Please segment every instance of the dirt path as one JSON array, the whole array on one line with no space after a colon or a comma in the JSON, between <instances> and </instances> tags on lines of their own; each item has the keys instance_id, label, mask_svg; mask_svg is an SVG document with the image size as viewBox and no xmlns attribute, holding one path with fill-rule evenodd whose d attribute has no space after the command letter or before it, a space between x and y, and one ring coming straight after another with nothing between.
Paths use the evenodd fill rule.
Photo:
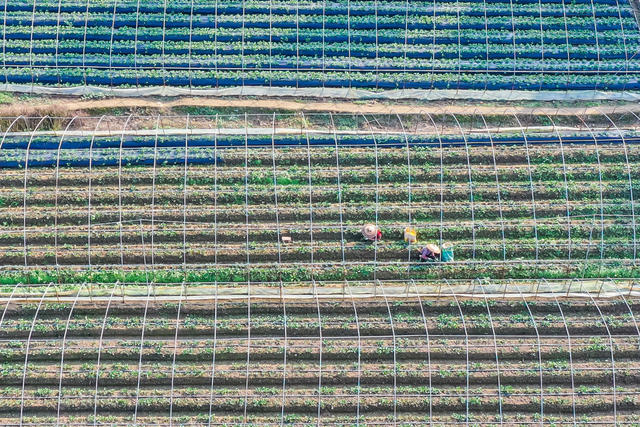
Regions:
<instances>
[{"instance_id":1,"label":"dirt path","mask_svg":"<svg viewBox=\"0 0 640 427\"><path fill-rule=\"evenodd\" d=\"M22 115L29 116L51 115L56 116L67 116L93 114L97 111L115 109L153 109L166 114L173 108L184 107L259 109L274 111L309 112L326 112L368 114L443 114L450 113L463 115L476 113L486 115L510 114L529 115L577 115L618 114L626 111L640 113L640 105L634 104L577 107L567 106L556 107L552 106L547 107L512 105L499 106L484 104L475 105L430 103L425 105L419 104L389 104L377 101L361 102L306 102L287 99L236 99L192 97L163 100L150 98L114 98L95 100L77 100L76 98L44 99L42 103L26 102L0 106L0 115L6 117Z\"/></svg>"}]
</instances>

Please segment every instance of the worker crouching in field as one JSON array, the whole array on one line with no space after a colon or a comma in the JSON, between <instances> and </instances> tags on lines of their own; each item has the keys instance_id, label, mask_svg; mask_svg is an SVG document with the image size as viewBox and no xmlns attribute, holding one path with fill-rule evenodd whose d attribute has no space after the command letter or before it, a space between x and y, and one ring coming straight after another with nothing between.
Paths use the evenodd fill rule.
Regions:
<instances>
[{"instance_id":1,"label":"worker crouching in field","mask_svg":"<svg viewBox=\"0 0 640 427\"><path fill-rule=\"evenodd\" d=\"M376 226L372 224L365 224L362 229L362 233L363 237L365 240L374 241L378 241L382 239L382 233L380 229Z\"/></svg>"},{"instance_id":2,"label":"worker crouching in field","mask_svg":"<svg viewBox=\"0 0 640 427\"><path fill-rule=\"evenodd\" d=\"M441 257L441 253L440 249L437 245L433 244L428 244L418 251L420 251L420 262L429 262L440 261Z\"/></svg>"}]
</instances>

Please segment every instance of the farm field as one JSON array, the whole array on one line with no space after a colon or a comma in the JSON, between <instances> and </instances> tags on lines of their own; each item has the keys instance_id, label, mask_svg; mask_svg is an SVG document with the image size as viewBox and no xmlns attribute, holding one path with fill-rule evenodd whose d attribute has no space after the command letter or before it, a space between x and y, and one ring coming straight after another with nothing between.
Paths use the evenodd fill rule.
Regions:
<instances>
[{"instance_id":1,"label":"farm field","mask_svg":"<svg viewBox=\"0 0 640 427\"><path fill-rule=\"evenodd\" d=\"M351 134L337 131L333 134L211 135L88 137L5 136L0 149L0 200L3 212L0 232L2 283L96 282L200 282L290 282L305 281L441 279L637 278L638 226L635 205L640 183L639 151L635 134L626 131L570 134L535 132L435 136L389 133ZM419 264L417 247L402 242L402 230L408 225L415 226L422 242L453 243L455 250L454 262ZM360 229L367 222L379 225L384 239L376 243L363 241ZM282 236L292 237L292 243L285 243Z\"/></svg>"},{"instance_id":2,"label":"farm field","mask_svg":"<svg viewBox=\"0 0 640 427\"><path fill-rule=\"evenodd\" d=\"M640 209L640 0L5 0L1 7L0 92L0 426L294 426L298 427L521 426L640 426Z\"/></svg>"},{"instance_id":3,"label":"farm field","mask_svg":"<svg viewBox=\"0 0 640 427\"><path fill-rule=\"evenodd\" d=\"M14 0L4 5L1 83L63 87L100 86L116 88L156 86L200 88L258 87L319 88L359 88L377 91L396 89L452 89L554 91L575 90L638 91L640 34L634 8L625 0L465 1L441 0L430 2L380 1L230 1L183 0L160 3L148 0L107 0L80 2L65 0Z\"/></svg>"},{"instance_id":4,"label":"farm field","mask_svg":"<svg viewBox=\"0 0 640 427\"><path fill-rule=\"evenodd\" d=\"M635 424L638 420L638 299L621 297L609 300L584 299L504 300L449 298L423 300L419 297L326 301L229 301L214 299L193 302L187 298L171 303L153 299L121 301L118 297L101 302L78 299L68 303L11 301L3 303L0 324L0 419L3 424L149 424L354 425L409 425L470 423L477 424Z\"/></svg>"}]
</instances>

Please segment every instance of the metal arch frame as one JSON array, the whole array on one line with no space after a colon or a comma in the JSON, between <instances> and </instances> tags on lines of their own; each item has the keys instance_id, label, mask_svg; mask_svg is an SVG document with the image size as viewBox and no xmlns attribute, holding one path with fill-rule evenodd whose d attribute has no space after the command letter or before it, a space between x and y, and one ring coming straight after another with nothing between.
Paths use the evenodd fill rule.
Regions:
<instances>
[{"instance_id":1,"label":"metal arch frame","mask_svg":"<svg viewBox=\"0 0 640 427\"><path fill-rule=\"evenodd\" d=\"M183 296L185 292L186 285L183 281L181 288L180 298L178 304L176 322L175 333L173 343L173 353L171 369L171 380L169 412L169 423L170 427L173 426L173 410L174 394L175 372L177 354L178 338L179 331L180 327L180 322L181 312L183 300Z\"/></svg>"},{"instance_id":2,"label":"metal arch frame","mask_svg":"<svg viewBox=\"0 0 640 427\"><path fill-rule=\"evenodd\" d=\"M218 4L219 0L214 0L214 30L215 28L214 35L214 59L215 57L214 65L214 69L216 73L216 88L218 85L217 79L218 63Z\"/></svg>"},{"instance_id":3,"label":"metal arch frame","mask_svg":"<svg viewBox=\"0 0 640 427\"><path fill-rule=\"evenodd\" d=\"M313 287L314 298L316 306L318 319L318 329L319 347L318 380L318 387L317 410L316 427L320 427L321 425L322 394L322 360L324 344L322 330L322 319L320 307L320 302L319 297L317 291L317 286L314 279L312 283Z\"/></svg>"},{"instance_id":4,"label":"metal arch frame","mask_svg":"<svg viewBox=\"0 0 640 427\"><path fill-rule=\"evenodd\" d=\"M152 283L147 285L147 297L145 301L145 305L142 324L141 333L138 364L135 403L133 415L133 424L137 426L137 421L140 393L141 384L142 368L143 352L144 348L144 338L146 327L148 308L151 294L151 290L154 285Z\"/></svg>"},{"instance_id":5,"label":"metal arch frame","mask_svg":"<svg viewBox=\"0 0 640 427\"><path fill-rule=\"evenodd\" d=\"M496 154L494 140L492 134L489 129L488 124L483 114L479 113L484 125L491 144L492 157L493 161L494 170L497 194L498 209L500 218L501 231L503 250L503 260L506 260L506 241L504 221L503 211L502 209L501 190L500 183L497 165ZM477 112L477 107L473 114L475 115ZM501 421L502 419L502 413L501 415Z\"/></svg>"},{"instance_id":6,"label":"metal arch frame","mask_svg":"<svg viewBox=\"0 0 640 427\"><path fill-rule=\"evenodd\" d=\"M636 227L635 202L631 170L629 159L627 143L624 134L614 121L604 111L600 111L603 116L610 122L620 137L623 143L624 152L625 156L625 160L629 182L631 208L631 212L633 232L633 253L634 263L637 258L637 253L638 243ZM633 115L640 120L634 113Z\"/></svg>"},{"instance_id":7,"label":"metal arch frame","mask_svg":"<svg viewBox=\"0 0 640 427\"><path fill-rule=\"evenodd\" d=\"M28 117L23 115L20 115L14 118L14 119L5 131L1 140L0 141L0 149L2 149L2 147L5 141L7 136L11 130L11 129L21 118L25 123L26 127L29 127Z\"/></svg>"},{"instance_id":8,"label":"metal arch frame","mask_svg":"<svg viewBox=\"0 0 640 427\"><path fill-rule=\"evenodd\" d=\"M454 300L459 312L462 323L464 334L465 343L466 363L466 376L465 399L466 412L465 423L467 427L469 426L470 416L469 404L470 392L470 377L469 340L469 336L463 311L457 296L450 284L448 280L445 277L444 283L450 291L450 295Z\"/></svg>"},{"instance_id":9,"label":"metal arch frame","mask_svg":"<svg viewBox=\"0 0 640 427\"><path fill-rule=\"evenodd\" d=\"M64 357L69 326L75 307L78 301L79 296L83 286L77 291L66 321L62 340L60 365L58 394L56 414L56 426L59 426L60 422L61 407L62 397L62 389L64 369Z\"/></svg>"},{"instance_id":10,"label":"metal arch frame","mask_svg":"<svg viewBox=\"0 0 640 427\"><path fill-rule=\"evenodd\" d=\"M483 9L485 21L484 29L485 31L485 58L486 62L485 79L485 83L483 92L483 96L488 91L488 87L490 71L489 62L489 47L490 43L489 42L488 25L487 4L487 0L483 0Z\"/></svg>"},{"instance_id":11,"label":"metal arch frame","mask_svg":"<svg viewBox=\"0 0 640 427\"><path fill-rule=\"evenodd\" d=\"M614 351L614 347L612 335L607 321L602 312L598 304L591 294L589 293L589 297L597 310L600 316L608 336L610 350L612 377L613 408L614 420L614 424L618 426L617 394L616 385L616 369Z\"/></svg>"},{"instance_id":12,"label":"metal arch frame","mask_svg":"<svg viewBox=\"0 0 640 427\"><path fill-rule=\"evenodd\" d=\"M189 30L188 59L189 89L190 94L193 87L193 81L192 58L193 34L193 27L194 5L194 0L191 0L191 7L189 19ZM217 28L216 31L217 34Z\"/></svg>"},{"instance_id":13,"label":"metal arch frame","mask_svg":"<svg viewBox=\"0 0 640 427\"><path fill-rule=\"evenodd\" d=\"M35 20L37 4L37 0L33 0L33 4L31 20L31 28L29 46L29 66L31 75L31 79L32 91L35 84L35 80L33 62L33 51L34 41L33 37L35 26Z\"/></svg>"},{"instance_id":14,"label":"metal arch frame","mask_svg":"<svg viewBox=\"0 0 640 427\"><path fill-rule=\"evenodd\" d=\"M282 252L281 248L282 242L282 233L279 216L278 191L277 171L276 164L275 137L275 129L276 113L274 112L272 116L271 150L272 158L273 187L274 205L274 211L276 223L276 242L278 263L277 264L278 278L282 283L281 263L282 265ZM284 423L284 403L283 406L283 410L281 422Z\"/></svg>"},{"instance_id":15,"label":"metal arch frame","mask_svg":"<svg viewBox=\"0 0 640 427\"><path fill-rule=\"evenodd\" d=\"M103 320L102 325L99 342L97 364L96 368L95 381L94 401L93 420L93 426L96 427L97 425L98 392L99 388L99 382L101 357L103 346L103 342L104 332L110 307L112 302L115 291L119 284L117 281L112 287L112 291L108 300ZM123 300L124 298L124 292L123 294Z\"/></svg>"},{"instance_id":16,"label":"metal arch frame","mask_svg":"<svg viewBox=\"0 0 640 427\"><path fill-rule=\"evenodd\" d=\"M344 288L349 295L352 305L354 312L354 319L356 323L357 337L357 347L358 351L357 364L357 396L356 419L356 426L359 427L360 425L361 401L361 385L362 365L361 361L362 345L362 341L359 318L357 309L354 297L349 284L346 280L344 283Z\"/></svg>"},{"instance_id":17,"label":"metal arch frame","mask_svg":"<svg viewBox=\"0 0 640 427\"><path fill-rule=\"evenodd\" d=\"M241 48L242 70L243 70L242 77L242 90L241 94L244 94L245 80L246 73L244 72L245 68L245 42L246 12L246 0L241 0L242 7L241 36ZM216 19L217 17L217 9L216 11ZM246 419L245 422L246 424Z\"/></svg>"},{"instance_id":18,"label":"metal arch frame","mask_svg":"<svg viewBox=\"0 0 640 427\"><path fill-rule=\"evenodd\" d=\"M402 135L405 141L405 147L407 159L408 177L407 187L408 191L408 206L407 204L408 211L408 215L409 225L412 225L412 185L411 187L412 182L411 163L410 148L408 139L405 127L400 115L396 114L397 118L402 130Z\"/></svg>"},{"instance_id":19,"label":"metal arch frame","mask_svg":"<svg viewBox=\"0 0 640 427\"><path fill-rule=\"evenodd\" d=\"M564 327L567 335L568 352L569 356L570 376L571 380L572 400L572 408L573 422L574 426L577 425L576 415L577 416L576 410L575 375L575 370L573 362L573 354L572 347L571 336L564 312L558 299L554 293L554 300L563 320ZM546 279L543 279L546 285L548 283Z\"/></svg>"},{"instance_id":20,"label":"metal arch frame","mask_svg":"<svg viewBox=\"0 0 640 427\"><path fill-rule=\"evenodd\" d=\"M444 155L444 151L442 137L440 131L437 126L431 114L427 112L426 114L434 128L439 145L440 161L440 216L439 239L439 244L442 245L443 241L444 217Z\"/></svg>"},{"instance_id":21,"label":"metal arch frame","mask_svg":"<svg viewBox=\"0 0 640 427\"><path fill-rule=\"evenodd\" d=\"M213 416L213 402L215 378L216 366L217 342L217 335L218 313L218 286L216 281L215 292L214 307L213 311L214 317L213 340L212 363L211 382L209 398L209 405L208 420L207 425L210 427L212 422Z\"/></svg>"},{"instance_id":22,"label":"metal arch frame","mask_svg":"<svg viewBox=\"0 0 640 427\"><path fill-rule=\"evenodd\" d=\"M412 182L411 159L411 153L408 139L405 127L400 115L396 114L397 119L401 127L402 131L402 135L405 141L405 146L407 161L407 188L408 198L407 203L408 217L408 221L410 228L413 224L412 211ZM409 244L407 251L407 263L410 263L411 259L411 248ZM376 196L378 196L378 185L376 185ZM378 204L376 204L376 220L378 215L377 209ZM376 167L377 165L377 155L376 157ZM376 154L377 152L377 146L376 148ZM407 1L408 6L408 0Z\"/></svg>"},{"instance_id":23,"label":"metal arch frame","mask_svg":"<svg viewBox=\"0 0 640 427\"><path fill-rule=\"evenodd\" d=\"M302 111L301 115L302 119L302 123L304 126L304 133L306 140L307 168L309 199L309 223L310 235L309 233L310 240L309 244L310 254L311 276L311 280L315 283L314 279L315 271L315 261L314 257L315 253L313 232L314 228L313 219L313 195L312 172L311 147L306 117ZM303 132L302 125L301 127L301 133Z\"/></svg>"},{"instance_id":24,"label":"metal arch frame","mask_svg":"<svg viewBox=\"0 0 640 427\"><path fill-rule=\"evenodd\" d=\"M405 0L404 5L405 10L404 23L405 23L404 30L403 56L403 69L402 76L403 74L402 85L402 89L406 91L406 84L408 80L407 72L406 67L407 60L408 40L408 32L409 10L409 0ZM434 8L434 17L435 15L435 6ZM376 26L376 35L378 30ZM379 79L378 75L375 76ZM349 0L349 5L351 1ZM434 66L432 63L432 68Z\"/></svg>"},{"instance_id":25,"label":"metal arch frame","mask_svg":"<svg viewBox=\"0 0 640 427\"><path fill-rule=\"evenodd\" d=\"M89 18L90 0L86 0L85 18L84 27L83 41L82 56L82 66L83 74L84 84L86 87L88 83L87 80L87 71L86 58L87 40L88 28Z\"/></svg>"},{"instance_id":26,"label":"metal arch frame","mask_svg":"<svg viewBox=\"0 0 640 427\"><path fill-rule=\"evenodd\" d=\"M0 317L0 328L1 328L4 322L5 317L9 306L14 297L16 290L22 286L22 285L23 284L19 283L17 285L13 286L12 291L8 298L7 300L6 298L6 303L2 312L2 314Z\"/></svg>"},{"instance_id":27,"label":"metal arch frame","mask_svg":"<svg viewBox=\"0 0 640 427\"><path fill-rule=\"evenodd\" d=\"M61 87L61 77L59 67L58 57L59 53L60 37L61 18L62 8L62 0L58 0L58 13L57 11L58 16L56 28L55 49L55 68L58 73L58 83Z\"/></svg>"},{"instance_id":28,"label":"metal arch frame","mask_svg":"<svg viewBox=\"0 0 640 427\"><path fill-rule=\"evenodd\" d=\"M435 58L436 40L437 40L436 35L436 0L433 0L432 7L433 7L432 24L432 46L431 44L432 58ZM435 61L432 60L431 75L431 80L430 85L432 91L434 87L435 73L434 74L435 67ZM406 81L406 74L405 79Z\"/></svg>"},{"instance_id":29,"label":"metal arch frame","mask_svg":"<svg viewBox=\"0 0 640 427\"><path fill-rule=\"evenodd\" d=\"M594 0L590 0L591 8L592 12L592 16L596 46L597 54L597 62L598 70L597 68L598 74L601 70L601 54L600 45L598 37L598 32L596 14ZM597 82L595 88L597 91L598 87Z\"/></svg>"},{"instance_id":30,"label":"metal arch frame","mask_svg":"<svg viewBox=\"0 0 640 427\"><path fill-rule=\"evenodd\" d=\"M216 112L215 119L216 133L214 133L214 262L217 266L218 262L218 196L218 171L219 167L218 162L218 136L219 130L218 115ZM216 290L217 288L217 281L216 283Z\"/></svg>"},{"instance_id":31,"label":"metal arch frame","mask_svg":"<svg viewBox=\"0 0 640 427\"><path fill-rule=\"evenodd\" d=\"M7 37L6 39L7 26L8 0L4 0L4 8L3 25L2 48L2 53L3 63L5 82L8 82L8 71L6 62L6 57Z\"/></svg>"},{"instance_id":32,"label":"metal arch frame","mask_svg":"<svg viewBox=\"0 0 640 427\"><path fill-rule=\"evenodd\" d=\"M464 131L456 115L455 114L451 114L455 121L461 135L464 141L464 145L465 149L467 164L468 176L468 182L470 194L470 208L471 212L472 232L472 257L475 262L476 256L476 225L474 203L474 198L472 172L469 148L467 136ZM443 154L441 150L441 155ZM509 0L510 2L513 0Z\"/></svg>"},{"instance_id":33,"label":"metal arch frame","mask_svg":"<svg viewBox=\"0 0 640 427\"><path fill-rule=\"evenodd\" d=\"M129 114L125 123L122 130L121 135L119 147L118 170L118 214L119 218L118 225L119 223L120 246L120 257L121 265L125 266L124 265L124 252L123 233L122 226L123 218L122 191L122 159L124 140L126 129L131 119L135 115Z\"/></svg>"},{"instance_id":34,"label":"metal arch frame","mask_svg":"<svg viewBox=\"0 0 640 427\"><path fill-rule=\"evenodd\" d=\"M248 120L246 111L244 115L245 127L245 156L244 160L245 174L245 206L246 246L247 278L247 346L246 369L246 375L243 422L247 425L248 413L249 385L249 368L251 348L251 282L250 257L249 234L249 212L248 208L249 192L248 163L249 163L248 150ZM243 28L244 26L244 0L243 0ZM243 39L243 47L244 45L244 37Z\"/></svg>"},{"instance_id":35,"label":"metal arch frame","mask_svg":"<svg viewBox=\"0 0 640 427\"><path fill-rule=\"evenodd\" d=\"M620 5L619 0L616 0L616 7L618 12L618 16L622 38L623 45L625 57L624 66L624 74L628 76L629 70L629 59L630 61L629 51L627 47L627 37L623 23L622 12ZM629 82L625 80L622 91L623 93L626 92L626 87ZM634 10L633 5L630 9ZM630 57L633 58L635 54Z\"/></svg>"},{"instance_id":36,"label":"metal arch frame","mask_svg":"<svg viewBox=\"0 0 640 427\"><path fill-rule=\"evenodd\" d=\"M300 88L299 87L299 79L300 57L300 25L299 0L296 0L296 89ZM271 68L269 73L270 81L270 85L272 85L273 79L273 74ZM271 11L271 3L270 5L270 13ZM350 21L348 23L350 26ZM270 48L271 50L271 43Z\"/></svg>"},{"instance_id":37,"label":"metal arch frame","mask_svg":"<svg viewBox=\"0 0 640 427\"><path fill-rule=\"evenodd\" d=\"M482 279L476 279L479 285L482 292L492 333L495 355L497 384L498 398L500 421L500 425L504 425L503 402L501 376L499 356L497 341L497 337L489 303L489 300L484 288L484 283ZM474 287L475 290L475 284Z\"/></svg>"},{"instance_id":38,"label":"metal arch frame","mask_svg":"<svg viewBox=\"0 0 640 427\"><path fill-rule=\"evenodd\" d=\"M541 77L539 85L539 90L542 90L543 83L545 71L545 54L544 31L543 24L542 5L542 1L538 0L538 5L540 24L540 33L541 55Z\"/></svg>"},{"instance_id":39,"label":"metal arch frame","mask_svg":"<svg viewBox=\"0 0 640 427\"><path fill-rule=\"evenodd\" d=\"M591 127L585 121L580 115L575 115L585 127L593 139L597 161L598 169L598 179L600 202L600 220L601 226L600 230L601 234L600 257L601 262L604 258L605 245L604 232L604 211L602 171L599 148L598 144L598 140L596 136ZM592 6L593 8L593 0L591 0ZM595 220L595 214L594 217ZM586 262L585 265L586 268Z\"/></svg>"},{"instance_id":40,"label":"metal arch frame","mask_svg":"<svg viewBox=\"0 0 640 427\"><path fill-rule=\"evenodd\" d=\"M283 310L283 329L284 333L283 366L282 373L283 371L281 399L282 398L281 406L280 423L282 427L285 423L285 404L286 402L287 366L288 368L287 361L288 343L287 326L286 299L284 293L283 285L281 283L280 287L282 296L281 302Z\"/></svg>"},{"instance_id":41,"label":"metal arch frame","mask_svg":"<svg viewBox=\"0 0 640 427\"><path fill-rule=\"evenodd\" d=\"M513 34L512 38L513 60L513 74L511 80L511 91L515 90L514 89L516 77L517 52L516 36L517 31L516 30L515 22L514 3L513 5L514 0L509 0L510 9L511 13L511 33Z\"/></svg>"},{"instance_id":42,"label":"metal arch frame","mask_svg":"<svg viewBox=\"0 0 640 427\"><path fill-rule=\"evenodd\" d=\"M133 55L134 65L136 77L136 89L139 89L139 85L138 62L138 52L139 32L139 28L140 6L140 0L136 0L136 19L134 37L134 51Z\"/></svg>"},{"instance_id":43,"label":"metal arch frame","mask_svg":"<svg viewBox=\"0 0 640 427\"><path fill-rule=\"evenodd\" d=\"M158 150L159 128L161 120L161 116L159 114L156 119L154 142L152 178L151 205L151 256L152 272L155 276L155 222L156 200L156 188L157 172Z\"/></svg>"},{"instance_id":44,"label":"metal arch frame","mask_svg":"<svg viewBox=\"0 0 640 427\"><path fill-rule=\"evenodd\" d=\"M529 304L519 288L518 287L518 292L523 302L530 317L533 326L535 331L537 344L538 354L538 364L540 384L540 425L544 425L544 396L543 379L542 356L542 347L540 338L540 334L538 328L537 323L529 305Z\"/></svg>"},{"instance_id":45,"label":"metal arch frame","mask_svg":"<svg viewBox=\"0 0 640 427\"><path fill-rule=\"evenodd\" d=\"M20 404L20 414L19 423L21 427L23 425L24 415L24 407L26 382L28 366L29 351L32 337L33 333L40 309L45 298L52 283L49 283L45 289L41 296L33 318L31 324L26 344L24 364L22 378L22 382Z\"/></svg>"},{"instance_id":46,"label":"metal arch frame","mask_svg":"<svg viewBox=\"0 0 640 427\"><path fill-rule=\"evenodd\" d=\"M640 351L640 328L638 324L637 320L629 303L625 295L615 282L614 280L610 279L607 281L614 286L620 297L623 301L627 308L633 321L639 339L638 342L638 347ZM630 290L631 292L631 287Z\"/></svg>"},{"instance_id":47,"label":"metal arch frame","mask_svg":"<svg viewBox=\"0 0 640 427\"><path fill-rule=\"evenodd\" d=\"M273 57L272 49L273 41L273 0L269 0L269 73L270 77L269 86L272 87L272 81ZM296 21L298 20L297 13L296 15Z\"/></svg>"},{"instance_id":48,"label":"metal arch frame","mask_svg":"<svg viewBox=\"0 0 640 427\"><path fill-rule=\"evenodd\" d=\"M342 271L343 277L346 277L346 260L345 249L344 226L344 212L342 192L341 173L339 147L336 127L332 113L329 113L330 120L334 141L336 165L337 190L339 210L339 215L341 240L340 245L342 257Z\"/></svg>"},{"instance_id":49,"label":"metal arch frame","mask_svg":"<svg viewBox=\"0 0 640 427\"><path fill-rule=\"evenodd\" d=\"M411 283L415 291L420 308L423 323L425 331L425 335L427 348L427 365L428 373L429 399L429 426L433 426L433 397L432 376L431 355L431 351L430 336L423 303L421 298L420 293L413 279L411 279Z\"/></svg>"},{"instance_id":50,"label":"metal arch frame","mask_svg":"<svg viewBox=\"0 0 640 427\"><path fill-rule=\"evenodd\" d=\"M375 167L375 180L376 178L375 187L375 225L376 229L379 229L379 183L380 179L379 164L379 158L378 143L371 123L363 113L362 116L370 132L374 145ZM374 265L373 280L377 282L378 266L378 240L374 241L374 259L373 263ZM408 249L408 261L410 261L411 253L411 249L409 244ZM375 0L377 5L377 0Z\"/></svg>"},{"instance_id":51,"label":"metal arch frame","mask_svg":"<svg viewBox=\"0 0 640 427\"><path fill-rule=\"evenodd\" d=\"M376 83L376 89L379 85L379 71L378 73L380 63L379 62L379 31L378 0L374 0L374 4L375 26L375 61ZM349 41L351 37L349 33Z\"/></svg>"},{"instance_id":52,"label":"metal arch frame","mask_svg":"<svg viewBox=\"0 0 640 427\"><path fill-rule=\"evenodd\" d=\"M558 138L559 143L562 162L564 185L566 205L567 226L568 250L568 257L571 261L572 248L572 244L571 231L572 227L571 220L571 214L569 202L569 189L567 175L567 171L563 141L561 134L557 128L556 123L550 115L546 114L545 115L552 124L554 132ZM563 9L564 7L564 0L563 1Z\"/></svg>"},{"instance_id":53,"label":"metal arch frame","mask_svg":"<svg viewBox=\"0 0 640 427\"><path fill-rule=\"evenodd\" d=\"M115 26L116 18L117 14L118 0L113 0L112 22L110 39L109 50L109 67L108 69L112 87L114 86L113 81L113 64L112 62L114 46ZM137 29L137 24L136 27Z\"/></svg>"},{"instance_id":54,"label":"metal arch frame","mask_svg":"<svg viewBox=\"0 0 640 427\"><path fill-rule=\"evenodd\" d=\"M166 41L167 7L167 0L163 0L164 2L163 10L162 31L162 55L161 53L162 61L162 65L163 87L167 86L166 85L167 76L165 58L166 60L165 45Z\"/></svg>"},{"instance_id":55,"label":"metal arch frame","mask_svg":"<svg viewBox=\"0 0 640 427\"><path fill-rule=\"evenodd\" d=\"M27 188L29 156L32 142L34 138L35 133L40 126L46 119L51 117L47 115L42 117L31 134L28 143L25 156L25 161L24 178L23 185L24 183L23 194L23 230L24 252L24 264L25 270L28 266L28 257L27 234Z\"/></svg>"},{"instance_id":56,"label":"metal arch frame","mask_svg":"<svg viewBox=\"0 0 640 427\"><path fill-rule=\"evenodd\" d=\"M522 123L517 115L517 113L513 113L513 116L516 120L521 130L522 135L525 143L525 147L527 162L527 168L529 176L529 180L531 195L531 199L533 219L534 224L535 240L535 247L536 261L540 260L539 259L540 245L538 234L538 224L536 210L536 206L535 191L533 181L530 156L529 145L528 139L524 130Z\"/></svg>"},{"instance_id":57,"label":"metal arch frame","mask_svg":"<svg viewBox=\"0 0 640 427\"><path fill-rule=\"evenodd\" d=\"M91 228L92 221L91 220L91 211L92 189L92 178L93 156L93 152L96 135L96 131L99 127L102 121L106 116L102 115L99 119L96 125L92 134L89 151L88 183L88 194L87 217L87 256L89 271L92 271L91 256L91 237L92 233Z\"/></svg>"},{"instance_id":58,"label":"metal arch frame","mask_svg":"<svg viewBox=\"0 0 640 427\"><path fill-rule=\"evenodd\" d=\"M458 41L457 45L458 55L458 62L457 77L456 94L458 94L460 86L460 82L462 73L461 67L462 59L461 47L462 43L460 35L461 34L460 21L460 11L459 0L455 0L456 8L455 6L456 12L456 18ZM485 81L485 87L487 85ZM486 26L486 20L485 23Z\"/></svg>"},{"instance_id":59,"label":"metal arch frame","mask_svg":"<svg viewBox=\"0 0 640 427\"><path fill-rule=\"evenodd\" d=\"M74 115L75 116L71 119L63 132L58 145L56 157L55 180L55 206L54 229L55 262L56 272L59 268L58 251L58 226L59 206L58 202L59 186L60 158L61 150L64 139L66 134L71 126L78 116Z\"/></svg>"},{"instance_id":60,"label":"metal arch frame","mask_svg":"<svg viewBox=\"0 0 640 427\"><path fill-rule=\"evenodd\" d=\"M622 300L627 308L629 312L638 336L638 341L639 351L640 349L640 328L639 328L637 320L630 305L627 300L627 299L622 291L621 293L620 290L613 280L609 280L610 283L615 287L619 294L619 296ZM611 349L613 353L613 345Z\"/></svg>"},{"instance_id":61,"label":"metal arch frame","mask_svg":"<svg viewBox=\"0 0 640 427\"><path fill-rule=\"evenodd\" d=\"M570 45L569 40L568 25L566 9L566 0L561 0L563 15L564 26L566 43L567 55L567 76L565 86L565 88L568 92L569 86L569 73L571 69L571 64Z\"/></svg>"},{"instance_id":62,"label":"metal arch frame","mask_svg":"<svg viewBox=\"0 0 640 427\"><path fill-rule=\"evenodd\" d=\"M397 426L398 422L397 405L397 379L398 375L397 358L397 337L393 317L387 296L385 292L384 287L381 286L382 293L387 310L389 318L390 325L392 333L393 351L393 369L394 373L393 382L393 425ZM379 282L376 280L374 283L377 289Z\"/></svg>"},{"instance_id":63,"label":"metal arch frame","mask_svg":"<svg viewBox=\"0 0 640 427\"><path fill-rule=\"evenodd\" d=\"M190 130L189 131L190 118L190 114L187 114L186 120L185 139L185 143L184 148L185 152L184 165L183 188L183 225L182 229L183 235L183 270L186 270L182 273L186 275L187 257L187 235L186 231L187 215L187 202L188 204L187 196L188 174L188 158L189 148L188 146ZM165 1L166 6L166 0Z\"/></svg>"}]
</instances>

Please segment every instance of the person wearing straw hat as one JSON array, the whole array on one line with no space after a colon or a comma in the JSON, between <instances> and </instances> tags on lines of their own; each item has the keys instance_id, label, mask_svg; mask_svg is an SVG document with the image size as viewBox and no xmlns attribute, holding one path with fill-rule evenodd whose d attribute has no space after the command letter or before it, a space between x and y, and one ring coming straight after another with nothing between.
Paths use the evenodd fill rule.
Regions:
<instances>
[{"instance_id":1,"label":"person wearing straw hat","mask_svg":"<svg viewBox=\"0 0 640 427\"><path fill-rule=\"evenodd\" d=\"M420 262L435 261L440 260L441 253L440 249L437 245L433 244L429 244L425 246L420 250Z\"/></svg>"},{"instance_id":2,"label":"person wearing straw hat","mask_svg":"<svg viewBox=\"0 0 640 427\"><path fill-rule=\"evenodd\" d=\"M372 224L365 224L362 229L362 234L364 238L364 239L372 241L377 241L381 240L382 236L382 233L379 228Z\"/></svg>"}]
</instances>

